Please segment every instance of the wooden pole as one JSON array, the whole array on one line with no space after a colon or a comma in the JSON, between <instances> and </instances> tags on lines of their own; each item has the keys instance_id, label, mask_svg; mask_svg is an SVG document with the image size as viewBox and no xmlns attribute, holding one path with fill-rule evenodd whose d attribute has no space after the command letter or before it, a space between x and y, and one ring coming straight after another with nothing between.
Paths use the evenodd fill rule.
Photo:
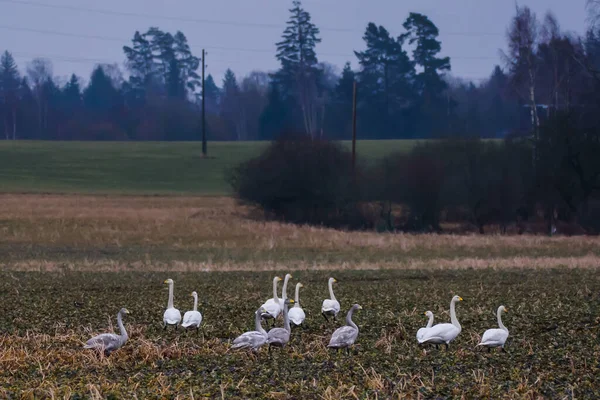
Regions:
<instances>
[{"instance_id":1,"label":"wooden pole","mask_svg":"<svg viewBox=\"0 0 600 400\"><path fill-rule=\"evenodd\" d=\"M202 153L203 157L206 157L207 153L206 131L205 108L205 93L206 95L205 88L205 51L203 48L202 53L202 78L201 76L202 82L202 106L201 104L202 112L201 110L202 116Z\"/></svg>"},{"instance_id":2,"label":"wooden pole","mask_svg":"<svg viewBox=\"0 0 600 400\"><path fill-rule=\"evenodd\" d=\"M352 119L352 165L353 169L355 168L356 158L356 114L357 92L357 84L355 80L353 83L353 96Z\"/></svg>"}]
</instances>

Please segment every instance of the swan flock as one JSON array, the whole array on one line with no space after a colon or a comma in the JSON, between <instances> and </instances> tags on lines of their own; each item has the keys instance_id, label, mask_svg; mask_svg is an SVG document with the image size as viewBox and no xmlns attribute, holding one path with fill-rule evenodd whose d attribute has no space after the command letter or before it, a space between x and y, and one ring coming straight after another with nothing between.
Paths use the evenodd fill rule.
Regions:
<instances>
[{"instance_id":1,"label":"swan flock","mask_svg":"<svg viewBox=\"0 0 600 400\"><path fill-rule=\"evenodd\" d=\"M299 292L304 285L298 282L295 286L295 299L287 298L287 286L292 274L286 274L283 281L281 297L278 296L278 283L283 280L278 276L274 277L272 282L273 297L266 300L254 313L254 330L244 332L232 341L231 349L249 349L256 352L264 345L268 345L269 351L274 347L284 348L290 341L292 326L300 327L305 325L306 314L300 303ZM441 344L448 350L449 346L460 334L462 329L456 314L456 304L464 300L456 294L450 301L450 322L434 324L434 315L432 311L423 312L428 319L426 326L418 329L416 333L418 346L435 345L437 349ZM185 329L195 329L199 332L204 318L198 308L198 294L194 290L190 295L193 299L193 308L182 316L180 311L174 307L174 279L168 279L163 282L168 286L168 295L167 306L163 314L162 326L164 331L169 326L173 326L176 331L180 325ZM95 336L87 341L83 348L97 350L107 356L125 345L129 337L123 323L123 317L130 312L125 308L121 308L117 314L117 320L120 334L106 333ZM336 329L331 336L327 348L338 350L346 349L347 354L358 339L359 328L353 320L354 313L363 308L360 304L352 304L346 316L345 325ZM504 352L509 332L502 320L502 314L509 310L502 305L497 308L497 318L498 328L492 328L485 331L476 347L485 347L490 351L494 348L499 348ZM333 292L333 284L338 281L331 276L328 281L329 298L322 300L321 313L327 323L337 320L341 307ZM283 327L274 327L279 316L283 316ZM261 326L263 322L267 323L271 320L271 329L267 330Z\"/></svg>"}]
</instances>

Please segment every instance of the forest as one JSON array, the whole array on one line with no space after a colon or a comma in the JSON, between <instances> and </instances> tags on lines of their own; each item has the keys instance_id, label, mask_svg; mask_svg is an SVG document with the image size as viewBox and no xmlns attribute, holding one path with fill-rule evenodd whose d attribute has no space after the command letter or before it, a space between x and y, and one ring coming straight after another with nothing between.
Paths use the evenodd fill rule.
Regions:
<instances>
[{"instance_id":1,"label":"forest","mask_svg":"<svg viewBox=\"0 0 600 400\"><path fill-rule=\"evenodd\" d=\"M205 99L207 136L209 140L270 140L285 132L302 132L312 137L335 140L351 138L353 83L357 83L357 130L359 139L397 139L460 136L492 138L529 134L555 113L589 106L600 75L600 30L592 23L583 37L561 30L558 19L550 13L540 18L527 7L516 7L514 18L507 22L507 47L486 81L474 82L451 75L451 58L441 57L442 45L436 24L426 15L411 12L401 26L387 28L371 21L363 33L364 47L354 50L359 69L353 70L349 61L339 74L336 66L319 60L317 46L322 41L319 29L300 1L293 1L288 22L274 53L281 66L276 71L255 71L240 78L229 68L221 83L208 74L202 88L201 55L193 54L184 32L166 32L157 27L135 32L130 43L123 46L123 69L117 64L97 64L87 80L74 74L67 80L54 76L51 60L40 58L32 60L20 71L9 49L3 51L0 62L0 111L2 138L8 140L145 140L162 141L199 140L202 135L201 99ZM591 1L590 14L593 20L596 11Z\"/></svg>"}]
</instances>

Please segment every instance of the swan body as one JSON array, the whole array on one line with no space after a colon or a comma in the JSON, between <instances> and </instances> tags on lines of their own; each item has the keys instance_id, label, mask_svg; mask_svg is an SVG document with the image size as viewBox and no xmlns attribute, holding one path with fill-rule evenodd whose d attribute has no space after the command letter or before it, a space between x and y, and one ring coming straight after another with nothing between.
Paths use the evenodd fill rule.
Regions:
<instances>
[{"instance_id":1,"label":"swan body","mask_svg":"<svg viewBox=\"0 0 600 400\"><path fill-rule=\"evenodd\" d=\"M288 309L288 305L294 303L294 300L288 298L284 303L283 310L284 328L272 328L268 333L268 340L269 347L273 346L280 347L284 347L289 341L290 337L291 329L289 321Z\"/></svg>"},{"instance_id":2,"label":"swan body","mask_svg":"<svg viewBox=\"0 0 600 400\"><path fill-rule=\"evenodd\" d=\"M284 302L287 298L287 287L289 279L292 278L292 274L286 274L284 278L284 280L282 288L282 297L278 298L280 307L282 307L282 306ZM263 305L272 305L276 303L275 299L276 295L274 297L267 300Z\"/></svg>"},{"instance_id":3,"label":"swan body","mask_svg":"<svg viewBox=\"0 0 600 400\"><path fill-rule=\"evenodd\" d=\"M460 333L462 329L456 317L455 307L455 303L464 300L459 296L454 296L451 301L450 305L451 323L444 323L435 325L427 329L422 338L418 339L419 343L428 343L437 345L444 344L448 348L449 343L455 339Z\"/></svg>"},{"instance_id":4,"label":"swan body","mask_svg":"<svg viewBox=\"0 0 600 400\"><path fill-rule=\"evenodd\" d=\"M109 333L100 334L88 340L83 348L90 349L96 349L102 351L107 356L124 345L129 338L122 321L122 316L129 313L128 309L122 308L117 315L117 319L120 332L120 335Z\"/></svg>"},{"instance_id":5,"label":"swan body","mask_svg":"<svg viewBox=\"0 0 600 400\"><path fill-rule=\"evenodd\" d=\"M300 283L297 283L295 291L295 297L294 306L289 310L288 315L289 319L294 325L299 326L304 322L305 318L305 313L301 307L299 301L299 289L304 286Z\"/></svg>"},{"instance_id":6,"label":"swan body","mask_svg":"<svg viewBox=\"0 0 600 400\"><path fill-rule=\"evenodd\" d=\"M428 322L426 326L427 327L423 327L418 330L416 336L417 340L419 340L423 338L428 329L432 327L434 319L434 315L431 311L427 311L423 314L425 315L429 318Z\"/></svg>"},{"instance_id":7,"label":"swan body","mask_svg":"<svg viewBox=\"0 0 600 400\"><path fill-rule=\"evenodd\" d=\"M328 286L330 295L330 299L325 299L322 304L322 314L328 322L327 315L332 315L335 320L340 310L340 304L335 297L333 290L333 286L332 288L333 283L337 282L335 278L331 277L328 281Z\"/></svg>"},{"instance_id":8,"label":"swan body","mask_svg":"<svg viewBox=\"0 0 600 400\"><path fill-rule=\"evenodd\" d=\"M232 349L240 349L249 348L255 351L265 344L266 344L268 339L268 335L266 331L262 328L261 323L261 316L266 310L261 306L255 313L255 330L246 332L234 339Z\"/></svg>"},{"instance_id":9,"label":"swan body","mask_svg":"<svg viewBox=\"0 0 600 400\"><path fill-rule=\"evenodd\" d=\"M181 320L181 315L180 311L173 306L173 290L174 282L171 278L164 281L165 284L168 284L169 290L168 306L164 313L163 317L163 321L164 329L166 329L168 325L174 325L176 330Z\"/></svg>"},{"instance_id":10,"label":"swan body","mask_svg":"<svg viewBox=\"0 0 600 400\"><path fill-rule=\"evenodd\" d=\"M339 349L342 348L348 348L354 344L358 336L359 330L356 324L352 320L352 316L355 311L363 308L359 304L354 304L347 314L346 321L346 326L341 327L336 330L333 334L328 345L329 348Z\"/></svg>"},{"instance_id":11,"label":"swan body","mask_svg":"<svg viewBox=\"0 0 600 400\"><path fill-rule=\"evenodd\" d=\"M197 292L193 291L191 295L194 299L194 303L193 310L185 312L181 326L184 328L194 328L198 329L202 321L202 317L201 313L197 309L198 301L198 297Z\"/></svg>"},{"instance_id":12,"label":"swan body","mask_svg":"<svg viewBox=\"0 0 600 400\"><path fill-rule=\"evenodd\" d=\"M507 339L509 335L509 331L504 325L502 321L501 316L502 312L509 312L502 304L497 311L497 316L499 328L491 329L486 330L483 335L481 341L477 346L483 346L488 347L488 351L489 350L494 347L500 347L504 351L504 346Z\"/></svg>"},{"instance_id":13,"label":"swan body","mask_svg":"<svg viewBox=\"0 0 600 400\"><path fill-rule=\"evenodd\" d=\"M266 320L269 319L276 319L281 312L282 308L282 303L279 298L277 292L277 288L278 282L282 280L280 277L276 276L273 280L273 298L266 301L261 307L264 311L261 314L261 318Z\"/></svg>"}]
</instances>

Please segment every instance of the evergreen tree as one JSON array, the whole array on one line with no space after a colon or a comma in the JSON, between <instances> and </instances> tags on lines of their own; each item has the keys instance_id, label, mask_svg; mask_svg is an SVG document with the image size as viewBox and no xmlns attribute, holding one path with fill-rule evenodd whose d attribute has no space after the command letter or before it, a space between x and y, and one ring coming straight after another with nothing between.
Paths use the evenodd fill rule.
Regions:
<instances>
[{"instance_id":1,"label":"evergreen tree","mask_svg":"<svg viewBox=\"0 0 600 400\"><path fill-rule=\"evenodd\" d=\"M312 23L310 14L302 8L300 0L293 0L293 8L289 10L291 15L283 34L282 41L276 43L277 49L276 57L280 61L281 67L274 77L275 84L279 86L278 90L290 107L294 109L301 119L307 134L314 135L318 132L318 120L317 113L319 90L318 84L319 74L318 61L315 50L316 44L321 42L319 29Z\"/></svg>"},{"instance_id":2,"label":"evergreen tree","mask_svg":"<svg viewBox=\"0 0 600 400\"><path fill-rule=\"evenodd\" d=\"M205 79L205 89L203 93L206 97L205 102L206 112L213 114L218 114L219 110L219 106L221 91L216 84L211 74L209 74Z\"/></svg>"},{"instance_id":3,"label":"evergreen tree","mask_svg":"<svg viewBox=\"0 0 600 400\"><path fill-rule=\"evenodd\" d=\"M2 110L4 125L5 139L11 138L15 141L17 134L17 120L18 94L20 77L16 63L11 53L5 51L0 58L0 102L2 105Z\"/></svg>"},{"instance_id":4,"label":"evergreen tree","mask_svg":"<svg viewBox=\"0 0 600 400\"><path fill-rule=\"evenodd\" d=\"M82 95L78 77L73 73L70 78L70 79L64 87L62 91L62 95L64 100L64 104L68 109L75 110L79 109L82 103Z\"/></svg>"},{"instance_id":5,"label":"evergreen tree","mask_svg":"<svg viewBox=\"0 0 600 400\"><path fill-rule=\"evenodd\" d=\"M242 113L240 91L235 75L230 69L227 69L225 73L223 81L222 94L220 108L220 113L227 126L228 130L233 134L232 136L237 140L247 140L247 134L245 130L244 117Z\"/></svg>"},{"instance_id":6,"label":"evergreen tree","mask_svg":"<svg viewBox=\"0 0 600 400\"><path fill-rule=\"evenodd\" d=\"M359 105L361 109L361 120L368 127L371 134L378 134L384 137L397 137L400 129L410 130L410 125L406 115L408 109L414 101L413 86L415 72L414 65L410 60L407 53L402 47L402 42L390 36L389 32L382 26L377 26L373 23L369 23L363 38L366 44L366 50L359 52L354 51L361 67L359 74L360 88Z\"/></svg>"},{"instance_id":7,"label":"evergreen tree","mask_svg":"<svg viewBox=\"0 0 600 400\"><path fill-rule=\"evenodd\" d=\"M120 105L120 93L113 85L110 79L105 73L102 67L98 66L93 70L89 84L83 92L83 99L86 107L94 118L104 120L109 120L118 109Z\"/></svg>"},{"instance_id":8,"label":"evergreen tree","mask_svg":"<svg viewBox=\"0 0 600 400\"><path fill-rule=\"evenodd\" d=\"M427 16L417 13L411 13L403 25L407 32L399 37L402 42L408 41L411 45L416 44L413 54L413 61L422 69L415 77L415 88L420 100L420 123L418 129L420 134L439 134L447 115L443 93L448 86L440 74L451 69L449 57L438 58L437 56L441 50L441 43L437 38L439 34L439 30Z\"/></svg>"}]
</instances>

